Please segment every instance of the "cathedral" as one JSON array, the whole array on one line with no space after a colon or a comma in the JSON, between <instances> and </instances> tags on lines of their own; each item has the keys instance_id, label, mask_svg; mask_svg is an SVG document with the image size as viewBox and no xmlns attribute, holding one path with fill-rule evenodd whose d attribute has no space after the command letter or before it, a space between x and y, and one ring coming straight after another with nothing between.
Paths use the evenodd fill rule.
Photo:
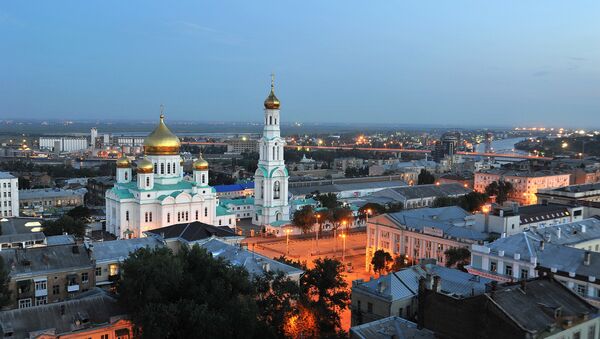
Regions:
<instances>
[{"instance_id":1,"label":"cathedral","mask_svg":"<svg viewBox=\"0 0 600 339\"><path fill-rule=\"evenodd\" d=\"M193 164L193 174L191 178L184 178L183 161L180 155L180 142L178 137L171 132L164 122L164 116L161 111L159 124L144 141L144 157L137 162L134 177L132 164L128 158L123 156L117 160L116 184L106 194L106 230L119 238L132 238L144 236L145 231L180 223L198 221L212 225L234 227L236 223L236 214L219 205L215 189L208 185L208 162L200 156ZM270 92L264 103L264 125L262 137L259 141L259 159L258 168L255 174L255 190L253 223L262 226L289 221L290 208L288 198L288 172L284 163L284 151L285 141L280 135L280 103L275 94L273 78Z\"/></svg>"},{"instance_id":2,"label":"cathedral","mask_svg":"<svg viewBox=\"0 0 600 339\"><path fill-rule=\"evenodd\" d=\"M193 173L192 180L184 180L183 161L180 155L180 139L172 133L164 123L164 116L161 112L159 124L144 142L144 157L137 162L136 173L133 177L131 161L123 156L117 160L116 184L106 194L106 230L120 238L142 237L145 231L179 223L197 221L220 226L235 226L235 214L228 211L218 205L218 200L214 188L208 185L208 162L201 157L193 163Z\"/></svg>"}]
</instances>

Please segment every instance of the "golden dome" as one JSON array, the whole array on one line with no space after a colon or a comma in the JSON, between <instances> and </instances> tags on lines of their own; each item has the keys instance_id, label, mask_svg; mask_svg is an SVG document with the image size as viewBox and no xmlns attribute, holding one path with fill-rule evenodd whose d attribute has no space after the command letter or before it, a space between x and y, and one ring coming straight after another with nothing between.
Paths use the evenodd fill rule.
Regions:
<instances>
[{"instance_id":1,"label":"golden dome","mask_svg":"<svg viewBox=\"0 0 600 339\"><path fill-rule=\"evenodd\" d=\"M123 153L121 157L117 159L116 164L117 168L127 168L131 167L131 163L129 159Z\"/></svg>"},{"instance_id":2,"label":"golden dome","mask_svg":"<svg viewBox=\"0 0 600 339\"><path fill-rule=\"evenodd\" d=\"M199 157L193 164L193 168L196 170L207 170L209 166L209 163L205 160L203 158L201 152L199 156Z\"/></svg>"},{"instance_id":3,"label":"golden dome","mask_svg":"<svg viewBox=\"0 0 600 339\"><path fill-rule=\"evenodd\" d=\"M153 173L154 167L153 163L147 159L145 158L143 158L143 159L137 162L137 173Z\"/></svg>"},{"instance_id":4,"label":"golden dome","mask_svg":"<svg viewBox=\"0 0 600 339\"><path fill-rule=\"evenodd\" d=\"M264 107L267 109L279 109L280 105L280 101L279 100L276 96L274 92L274 75L272 75L271 84L271 90L268 96L265 100L264 103Z\"/></svg>"},{"instance_id":5,"label":"golden dome","mask_svg":"<svg viewBox=\"0 0 600 339\"><path fill-rule=\"evenodd\" d=\"M154 130L144 141L144 153L151 155L174 155L179 154L180 146L179 138L170 131L164 122L164 115L161 113L159 125Z\"/></svg>"}]
</instances>

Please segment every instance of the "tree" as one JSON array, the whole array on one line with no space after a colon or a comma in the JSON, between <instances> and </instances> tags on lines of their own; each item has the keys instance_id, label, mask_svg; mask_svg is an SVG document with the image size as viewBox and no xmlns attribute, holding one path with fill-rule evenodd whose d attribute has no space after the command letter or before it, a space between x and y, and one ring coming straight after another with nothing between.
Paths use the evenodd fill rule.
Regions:
<instances>
[{"instance_id":1,"label":"tree","mask_svg":"<svg viewBox=\"0 0 600 339\"><path fill-rule=\"evenodd\" d=\"M276 273L272 272L268 272L262 276L255 277L253 283L257 291L257 303L259 320L263 321L267 326L273 337L282 337L291 329L286 329L290 318L294 315L298 315L299 313L296 302L300 299L300 292L298 284L288 278L281 272Z\"/></svg>"},{"instance_id":2,"label":"tree","mask_svg":"<svg viewBox=\"0 0 600 339\"><path fill-rule=\"evenodd\" d=\"M470 259L471 255L470 251L466 248L462 247L460 248L453 248L449 249L444 252L446 260L446 267L455 267L461 270L466 271L464 267L470 263Z\"/></svg>"},{"instance_id":3,"label":"tree","mask_svg":"<svg viewBox=\"0 0 600 339\"><path fill-rule=\"evenodd\" d=\"M335 208L332 212L332 217L331 215L332 222L335 224L334 229L338 229L340 225L345 222L347 226L345 227L349 227L349 226L352 221L354 217L352 212L349 208L343 207L339 207L341 208Z\"/></svg>"},{"instance_id":4,"label":"tree","mask_svg":"<svg viewBox=\"0 0 600 339\"><path fill-rule=\"evenodd\" d=\"M508 197L513 193L514 189L512 183L504 181L494 181L488 185L485 189L486 194L490 196L496 196L496 203L501 204L508 200Z\"/></svg>"},{"instance_id":5,"label":"tree","mask_svg":"<svg viewBox=\"0 0 600 339\"><path fill-rule=\"evenodd\" d=\"M283 335L287 338L317 338L318 336L317 320L314 314L307 308L301 304L295 308L286 313L286 320L283 326Z\"/></svg>"},{"instance_id":6,"label":"tree","mask_svg":"<svg viewBox=\"0 0 600 339\"><path fill-rule=\"evenodd\" d=\"M387 252L381 249L376 251L375 252L372 259L371 258L371 263L373 267L373 270L380 275L381 275L382 271L385 271L390 263L394 261L391 255Z\"/></svg>"},{"instance_id":7,"label":"tree","mask_svg":"<svg viewBox=\"0 0 600 339\"><path fill-rule=\"evenodd\" d=\"M364 205L359 209L360 215L364 215L369 211L370 211L370 215L368 216L373 216L381 214L386 212L386 208L382 205L377 203L373 203L369 202Z\"/></svg>"},{"instance_id":8,"label":"tree","mask_svg":"<svg viewBox=\"0 0 600 339\"><path fill-rule=\"evenodd\" d=\"M307 233L313 227L317 220L312 206L306 205L301 208L301 209L296 211L293 215L292 224L301 229L303 233Z\"/></svg>"},{"instance_id":9,"label":"tree","mask_svg":"<svg viewBox=\"0 0 600 339\"><path fill-rule=\"evenodd\" d=\"M141 338L192 338L200 335L204 338L263 338L265 323L260 321L256 298L257 294L246 270L242 267L232 265L221 259L215 259L203 249L195 245L192 249L182 248L176 256L167 248L148 249L142 248L131 254L122 264L122 277L117 286L119 301L131 317L135 325L142 329Z\"/></svg>"},{"instance_id":10,"label":"tree","mask_svg":"<svg viewBox=\"0 0 600 339\"><path fill-rule=\"evenodd\" d=\"M314 261L314 268L307 270L301 280L301 288L309 308L314 314L317 320L318 331L322 338L335 335L341 331L340 312L348 307L349 300L350 296L347 288L347 284L343 278L344 266L340 261L328 258L323 259L319 258Z\"/></svg>"},{"instance_id":11,"label":"tree","mask_svg":"<svg viewBox=\"0 0 600 339\"><path fill-rule=\"evenodd\" d=\"M458 197L437 197L433 204L433 207L458 206L470 212L478 211L481 210L482 206L487 202L488 196L486 193L481 193L473 191L465 195Z\"/></svg>"},{"instance_id":12,"label":"tree","mask_svg":"<svg viewBox=\"0 0 600 339\"><path fill-rule=\"evenodd\" d=\"M336 194L334 193L328 193L326 194L317 194L315 198L316 200L320 202L321 206L326 208L331 209L338 207L339 205L338 199Z\"/></svg>"},{"instance_id":13,"label":"tree","mask_svg":"<svg viewBox=\"0 0 600 339\"><path fill-rule=\"evenodd\" d=\"M66 213L66 214L76 220L87 221L91 216L91 210L85 206L77 206Z\"/></svg>"},{"instance_id":14,"label":"tree","mask_svg":"<svg viewBox=\"0 0 600 339\"><path fill-rule=\"evenodd\" d=\"M421 169L421 170L418 176L418 185L431 184L433 184L435 181L435 177L430 172L425 169Z\"/></svg>"},{"instance_id":15,"label":"tree","mask_svg":"<svg viewBox=\"0 0 600 339\"><path fill-rule=\"evenodd\" d=\"M43 231L46 236L61 235L65 233L73 235L77 237L83 237L85 233L85 225L83 221L75 219L67 215L66 215L54 221L45 221L43 224Z\"/></svg>"},{"instance_id":16,"label":"tree","mask_svg":"<svg viewBox=\"0 0 600 339\"><path fill-rule=\"evenodd\" d=\"M18 185L19 189L31 189L31 180L27 178L23 177L18 177Z\"/></svg>"},{"instance_id":17,"label":"tree","mask_svg":"<svg viewBox=\"0 0 600 339\"><path fill-rule=\"evenodd\" d=\"M11 292L9 288L10 277L9 275L10 273L8 269L5 264L4 259L0 256L0 307L7 306L10 302Z\"/></svg>"},{"instance_id":18,"label":"tree","mask_svg":"<svg viewBox=\"0 0 600 339\"><path fill-rule=\"evenodd\" d=\"M398 255L394 257L393 262L391 269L392 272L396 272L400 270L409 266L410 266L410 263L404 255Z\"/></svg>"}]
</instances>

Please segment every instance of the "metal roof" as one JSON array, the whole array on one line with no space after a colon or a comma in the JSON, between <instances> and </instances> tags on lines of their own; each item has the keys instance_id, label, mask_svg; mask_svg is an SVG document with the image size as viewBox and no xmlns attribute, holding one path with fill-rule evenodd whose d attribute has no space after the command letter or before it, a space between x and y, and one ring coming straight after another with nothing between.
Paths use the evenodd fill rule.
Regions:
<instances>
[{"instance_id":1,"label":"metal roof","mask_svg":"<svg viewBox=\"0 0 600 339\"><path fill-rule=\"evenodd\" d=\"M237 237L234 231L228 227L222 226L219 227L195 221L190 223L182 223L155 229L144 232L147 234L152 234L160 236L164 239L180 239L188 242L192 242L207 239L211 237Z\"/></svg>"},{"instance_id":2,"label":"metal roof","mask_svg":"<svg viewBox=\"0 0 600 339\"><path fill-rule=\"evenodd\" d=\"M432 339L436 338L435 333L427 329L418 329L417 324L396 316L392 316L350 328L351 338L370 339L410 338L413 339Z\"/></svg>"},{"instance_id":3,"label":"metal roof","mask_svg":"<svg viewBox=\"0 0 600 339\"><path fill-rule=\"evenodd\" d=\"M0 251L0 255L4 260L7 267L11 267L10 275L29 275L53 271L92 267L92 262L84 245L59 245L55 246L40 247L21 249L8 249Z\"/></svg>"},{"instance_id":4,"label":"metal roof","mask_svg":"<svg viewBox=\"0 0 600 339\"><path fill-rule=\"evenodd\" d=\"M98 263L110 261L123 261L132 253L141 248L145 248L152 249L163 246L163 243L154 237L147 237L143 238L126 239L107 241L95 242L88 245L92 249L93 257L96 261Z\"/></svg>"}]
</instances>

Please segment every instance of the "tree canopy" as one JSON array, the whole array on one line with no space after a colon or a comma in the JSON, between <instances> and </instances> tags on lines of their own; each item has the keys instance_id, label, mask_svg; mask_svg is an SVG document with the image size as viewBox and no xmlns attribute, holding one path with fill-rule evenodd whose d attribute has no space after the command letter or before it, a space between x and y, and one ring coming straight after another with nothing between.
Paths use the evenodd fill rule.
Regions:
<instances>
[{"instance_id":1,"label":"tree canopy","mask_svg":"<svg viewBox=\"0 0 600 339\"><path fill-rule=\"evenodd\" d=\"M490 196L496 196L496 203L501 204L508 200L509 196L514 192L514 188L511 182L503 181L494 181L488 185L485 189L486 194Z\"/></svg>"},{"instance_id":2,"label":"tree canopy","mask_svg":"<svg viewBox=\"0 0 600 339\"><path fill-rule=\"evenodd\" d=\"M425 169L421 169L421 170L418 176L418 185L431 184L433 184L435 181L435 176Z\"/></svg>"},{"instance_id":3,"label":"tree canopy","mask_svg":"<svg viewBox=\"0 0 600 339\"><path fill-rule=\"evenodd\" d=\"M433 207L458 206L470 212L478 211L481 210L482 206L487 203L488 197L487 193L481 193L473 191L463 196L457 197L441 197L437 198L434 202Z\"/></svg>"},{"instance_id":4,"label":"tree canopy","mask_svg":"<svg viewBox=\"0 0 600 339\"><path fill-rule=\"evenodd\" d=\"M77 220L86 221L91 217L91 210L85 206L81 205L83 206L77 206L67 212L67 215Z\"/></svg>"},{"instance_id":5,"label":"tree canopy","mask_svg":"<svg viewBox=\"0 0 600 339\"><path fill-rule=\"evenodd\" d=\"M10 275L9 268L5 264L4 259L0 256L0 307L7 306L10 302L11 292L8 285L10 281L9 273Z\"/></svg>"},{"instance_id":6,"label":"tree canopy","mask_svg":"<svg viewBox=\"0 0 600 339\"><path fill-rule=\"evenodd\" d=\"M294 212L292 220L293 225L299 228L305 233L311 230L311 229L317 221L314 211L312 206L306 205L301 208L301 209Z\"/></svg>"},{"instance_id":7,"label":"tree canopy","mask_svg":"<svg viewBox=\"0 0 600 339\"><path fill-rule=\"evenodd\" d=\"M321 206L326 208L331 209L338 207L339 205L338 199L336 194L334 193L327 193L325 194L317 194L315 198L316 200L320 202Z\"/></svg>"},{"instance_id":8,"label":"tree canopy","mask_svg":"<svg viewBox=\"0 0 600 339\"><path fill-rule=\"evenodd\" d=\"M393 262L393 259L391 255L387 252L381 249L376 251L375 252L371 260L371 263L373 267L373 269L376 273L380 274L387 269L388 265Z\"/></svg>"},{"instance_id":9,"label":"tree canopy","mask_svg":"<svg viewBox=\"0 0 600 339\"><path fill-rule=\"evenodd\" d=\"M470 251L466 248L460 247L462 248L453 248L449 249L444 252L446 259L446 267L455 267L461 270L466 271L464 267L470 263L470 259L471 255Z\"/></svg>"},{"instance_id":10,"label":"tree canopy","mask_svg":"<svg viewBox=\"0 0 600 339\"><path fill-rule=\"evenodd\" d=\"M64 233L74 235L77 237L83 237L85 233L85 225L83 221L74 219L70 216L66 215L54 221L51 220L45 221L42 226L43 226L43 231L46 236L58 235L62 235Z\"/></svg>"}]
</instances>

